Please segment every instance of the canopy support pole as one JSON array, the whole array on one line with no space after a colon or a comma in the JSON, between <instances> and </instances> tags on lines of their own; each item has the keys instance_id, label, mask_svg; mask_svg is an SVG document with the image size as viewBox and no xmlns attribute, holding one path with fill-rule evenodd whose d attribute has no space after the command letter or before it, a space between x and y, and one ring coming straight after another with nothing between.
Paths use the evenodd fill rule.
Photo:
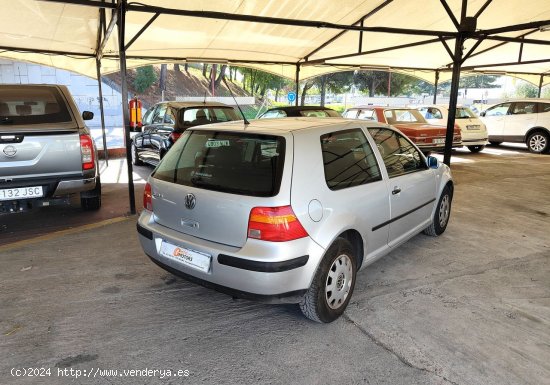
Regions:
<instances>
[{"instance_id":1,"label":"canopy support pole","mask_svg":"<svg viewBox=\"0 0 550 385\"><path fill-rule=\"evenodd\" d=\"M299 79L300 67L300 63L296 64L296 74L295 78L296 86L296 96L295 105L298 106L299 104Z\"/></svg>"},{"instance_id":2,"label":"canopy support pole","mask_svg":"<svg viewBox=\"0 0 550 385\"><path fill-rule=\"evenodd\" d=\"M540 75L539 85L538 90L538 94L537 98L541 98L541 95L544 78L544 75Z\"/></svg>"},{"instance_id":3,"label":"canopy support pole","mask_svg":"<svg viewBox=\"0 0 550 385\"><path fill-rule=\"evenodd\" d=\"M132 215L136 213L135 196L133 177L133 173L131 149L131 144L129 118L128 94L127 83L127 76L125 44L125 30L126 0L119 0L118 17L117 23L119 35L119 55L121 82L121 93L123 116L124 137L125 141L128 181L128 188L130 212Z\"/></svg>"},{"instance_id":4,"label":"canopy support pole","mask_svg":"<svg viewBox=\"0 0 550 385\"><path fill-rule=\"evenodd\" d=\"M436 104L437 94L438 90L439 74L439 70L436 70L435 73L434 91L433 102L433 104Z\"/></svg>"},{"instance_id":5,"label":"canopy support pole","mask_svg":"<svg viewBox=\"0 0 550 385\"><path fill-rule=\"evenodd\" d=\"M444 154L444 158L443 162L448 166L450 166L454 134L454 126L458 96L459 84L463 53L463 45L465 38L466 31L463 30L464 20L466 16L467 4L467 0L462 0L462 5L459 32L455 42L454 54L452 55L453 63L449 107L449 111L446 134Z\"/></svg>"},{"instance_id":6,"label":"canopy support pole","mask_svg":"<svg viewBox=\"0 0 550 385\"><path fill-rule=\"evenodd\" d=\"M101 64L100 59L96 57L96 65L98 85L99 100L100 112L102 132L102 137L104 154L104 158L107 166L108 166L108 153L106 137L105 122L104 111L103 96L102 87Z\"/></svg>"}]
</instances>

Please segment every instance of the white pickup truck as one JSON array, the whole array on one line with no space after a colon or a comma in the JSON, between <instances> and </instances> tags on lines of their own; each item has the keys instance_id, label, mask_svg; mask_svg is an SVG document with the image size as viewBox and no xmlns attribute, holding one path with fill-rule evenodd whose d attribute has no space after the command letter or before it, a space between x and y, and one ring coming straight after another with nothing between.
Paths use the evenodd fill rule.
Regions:
<instances>
[{"instance_id":1,"label":"white pickup truck","mask_svg":"<svg viewBox=\"0 0 550 385\"><path fill-rule=\"evenodd\" d=\"M57 85L0 85L0 214L19 212L36 207L70 203L71 194L80 194L81 207L86 210L98 210L101 205L101 186L96 148L89 130L83 121L93 118L93 112L85 111L81 115L66 86Z\"/></svg>"}]
</instances>

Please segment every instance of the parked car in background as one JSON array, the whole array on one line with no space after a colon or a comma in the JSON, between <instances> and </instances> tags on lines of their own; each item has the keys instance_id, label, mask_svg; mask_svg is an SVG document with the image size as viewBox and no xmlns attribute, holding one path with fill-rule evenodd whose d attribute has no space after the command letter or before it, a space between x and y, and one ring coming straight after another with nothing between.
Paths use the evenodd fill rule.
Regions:
<instances>
[{"instance_id":1,"label":"parked car in background","mask_svg":"<svg viewBox=\"0 0 550 385\"><path fill-rule=\"evenodd\" d=\"M530 151L534 153L548 153L550 150L550 99L523 99L497 104L487 109L480 114L480 118L485 124L487 128L490 143L496 145L507 142L525 143Z\"/></svg>"},{"instance_id":2,"label":"parked car in background","mask_svg":"<svg viewBox=\"0 0 550 385\"><path fill-rule=\"evenodd\" d=\"M316 106L287 106L285 107L278 107L272 108L268 110L258 117L259 119L270 118L297 117L342 117L337 111L326 107Z\"/></svg>"},{"instance_id":3,"label":"parked car in background","mask_svg":"<svg viewBox=\"0 0 550 385\"><path fill-rule=\"evenodd\" d=\"M81 116L76 105L67 88L59 85L17 85L0 85L0 213L14 213L37 207L65 204L69 204L72 195L79 194L82 208L88 210L98 210L101 205L101 186L97 153L94 142L83 120L93 119L93 112L84 111Z\"/></svg>"},{"instance_id":4,"label":"parked car in background","mask_svg":"<svg viewBox=\"0 0 550 385\"><path fill-rule=\"evenodd\" d=\"M344 119L306 118L256 119L247 125L236 122L189 128L171 149L148 179L144 192L144 208L138 220L137 229L142 249L158 266L189 280L234 296L272 302L299 303L304 316L318 322L331 322L343 313L353 293L357 272L420 232L435 236L443 234L449 221L453 191L450 169L433 157L426 158L400 131L378 123Z\"/></svg>"},{"instance_id":5,"label":"parked car in background","mask_svg":"<svg viewBox=\"0 0 550 385\"><path fill-rule=\"evenodd\" d=\"M455 124L460 128L462 144L468 148L472 152L476 153L482 151L488 142L488 135L485 125L470 108L463 106L457 106L455 117ZM445 106L432 105L428 106L421 106L417 108L429 123L446 126L449 114L449 109Z\"/></svg>"},{"instance_id":6,"label":"parked car in background","mask_svg":"<svg viewBox=\"0 0 550 385\"><path fill-rule=\"evenodd\" d=\"M156 166L169 149L178 139L185 130L195 126L228 121L241 120L240 114L231 106L215 102L206 102L202 103L192 102L175 102L171 101L158 103L146 111L144 115L142 132L135 135L132 142L132 157L134 165L141 165L145 163Z\"/></svg>"},{"instance_id":7,"label":"parked car in background","mask_svg":"<svg viewBox=\"0 0 550 385\"><path fill-rule=\"evenodd\" d=\"M346 118L369 120L389 124L401 131L410 139L425 153L432 151L443 151L445 146L446 130L446 126L429 124L419 111L413 108L395 107L360 106L351 108L345 111L343 115ZM462 147L460 129L455 125L453 136L453 147Z\"/></svg>"}]
</instances>

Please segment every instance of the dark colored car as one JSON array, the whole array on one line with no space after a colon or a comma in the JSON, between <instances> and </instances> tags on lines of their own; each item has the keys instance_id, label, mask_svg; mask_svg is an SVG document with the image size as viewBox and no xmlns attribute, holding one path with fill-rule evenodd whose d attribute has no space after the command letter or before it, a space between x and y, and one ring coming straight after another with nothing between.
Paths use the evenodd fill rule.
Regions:
<instances>
[{"instance_id":1,"label":"dark colored car","mask_svg":"<svg viewBox=\"0 0 550 385\"><path fill-rule=\"evenodd\" d=\"M258 119L271 118L298 117L341 117L341 115L336 111L326 107L316 106L289 106L285 107L278 107L272 108L263 113Z\"/></svg>"},{"instance_id":2,"label":"dark colored car","mask_svg":"<svg viewBox=\"0 0 550 385\"><path fill-rule=\"evenodd\" d=\"M132 156L134 166L146 163L156 166L172 145L187 128L202 125L229 121L240 120L240 116L233 107L221 103L213 102L198 103L194 102L177 102L171 101L159 103L147 110L143 118L143 130L133 137Z\"/></svg>"}]
</instances>

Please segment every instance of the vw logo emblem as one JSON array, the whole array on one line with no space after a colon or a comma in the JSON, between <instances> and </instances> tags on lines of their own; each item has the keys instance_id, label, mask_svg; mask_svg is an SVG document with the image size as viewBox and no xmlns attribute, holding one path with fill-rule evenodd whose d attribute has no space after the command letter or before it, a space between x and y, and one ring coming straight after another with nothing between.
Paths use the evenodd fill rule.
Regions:
<instances>
[{"instance_id":1,"label":"vw logo emblem","mask_svg":"<svg viewBox=\"0 0 550 385\"><path fill-rule=\"evenodd\" d=\"M8 157L13 157L16 155L17 151L17 150L14 146L10 145L9 145L3 149L3 153Z\"/></svg>"},{"instance_id":2,"label":"vw logo emblem","mask_svg":"<svg viewBox=\"0 0 550 385\"><path fill-rule=\"evenodd\" d=\"M192 194L187 194L185 198L185 207L188 209L192 209L195 207L196 201L196 197Z\"/></svg>"}]
</instances>

